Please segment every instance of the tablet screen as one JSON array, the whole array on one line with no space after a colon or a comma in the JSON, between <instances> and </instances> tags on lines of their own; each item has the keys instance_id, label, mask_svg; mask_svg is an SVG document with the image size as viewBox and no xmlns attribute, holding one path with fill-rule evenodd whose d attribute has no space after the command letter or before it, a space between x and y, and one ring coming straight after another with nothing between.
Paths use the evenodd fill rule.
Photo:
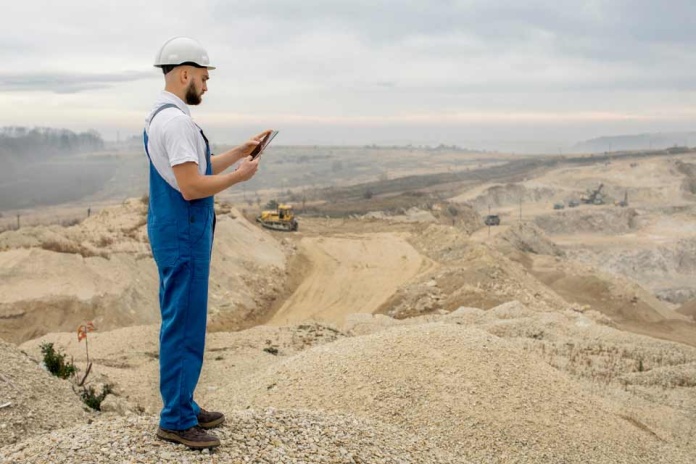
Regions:
<instances>
[{"instance_id":1,"label":"tablet screen","mask_svg":"<svg viewBox=\"0 0 696 464\"><path fill-rule=\"evenodd\" d=\"M259 144L251 154L253 160L262 153L264 149L268 146L275 136L277 135L278 131L271 131Z\"/></svg>"}]
</instances>

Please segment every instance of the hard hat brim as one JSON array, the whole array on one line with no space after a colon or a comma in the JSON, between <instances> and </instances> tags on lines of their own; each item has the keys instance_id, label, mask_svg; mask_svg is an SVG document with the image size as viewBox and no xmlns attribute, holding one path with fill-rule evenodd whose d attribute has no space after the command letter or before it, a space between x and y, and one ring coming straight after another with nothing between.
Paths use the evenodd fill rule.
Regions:
<instances>
[{"instance_id":1,"label":"hard hat brim","mask_svg":"<svg viewBox=\"0 0 696 464\"><path fill-rule=\"evenodd\" d=\"M161 68L165 66L179 66L184 64L185 63L182 63L178 64L158 64L152 65L157 68ZM204 68L210 70L214 70L217 68L214 66L207 65L205 66L199 66L200 68Z\"/></svg>"}]
</instances>

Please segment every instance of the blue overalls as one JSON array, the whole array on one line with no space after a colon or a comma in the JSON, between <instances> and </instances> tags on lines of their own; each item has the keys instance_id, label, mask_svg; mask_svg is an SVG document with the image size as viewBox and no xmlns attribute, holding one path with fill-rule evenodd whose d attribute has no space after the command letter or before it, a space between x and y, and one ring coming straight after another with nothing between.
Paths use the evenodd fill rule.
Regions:
<instances>
[{"instance_id":1,"label":"blue overalls","mask_svg":"<svg viewBox=\"0 0 696 464\"><path fill-rule=\"evenodd\" d=\"M160 427L170 430L183 430L198 424L199 407L192 398L202 369L206 329L208 286L215 219L213 197L189 201L185 200L180 192L173 188L162 178L153 165L148 149L148 134L144 130L144 144L150 167L149 207L147 228L153 256L157 265L160 280L159 297L162 320L160 334L160 389L164 405L160 418ZM200 127L206 146L207 176L212 174L210 146ZM162 110L176 105L166 104L156 110L148 123Z\"/></svg>"}]
</instances>

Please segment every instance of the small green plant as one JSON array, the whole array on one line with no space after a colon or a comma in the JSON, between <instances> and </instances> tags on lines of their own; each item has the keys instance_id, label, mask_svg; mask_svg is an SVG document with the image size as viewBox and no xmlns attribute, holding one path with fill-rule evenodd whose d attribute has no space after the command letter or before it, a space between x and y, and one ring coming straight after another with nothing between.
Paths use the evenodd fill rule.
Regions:
<instances>
[{"instance_id":1,"label":"small green plant","mask_svg":"<svg viewBox=\"0 0 696 464\"><path fill-rule=\"evenodd\" d=\"M278 349L275 347L265 347L263 350L263 351L273 355L277 355L278 353Z\"/></svg>"},{"instance_id":2,"label":"small green plant","mask_svg":"<svg viewBox=\"0 0 696 464\"><path fill-rule=\"evenodd\" d=\"M103 388L101 393L97 394L95 388L92 386L85 387L80 393L81 398L84 403L91 408L98 411L101 411L101 404L105 398L108 394L112 393L114 387L110 384L105 384Z\"/></svg>"},{"instance_id":3,"label":"small green plant","mask_svg":"<svg viewBox=\"0 0 696 464\"><path fill-rule=\"evenodd\" d=\"M67 379L74 375L79 369L71 362L65 360L66 355L55 349L53 343L45 342L40 347L43 357L44 364L49 372L55 376L63 379Z\"/></svg>"},{"instance_id":4,"label":"small green plant","mask_svg":"<svg viewBox=\"0 0 696 464\"><path fill-rule=\"evenodd\" d=\"M278 346L273 345L271 340L266 340L266 344L267 346L263 348L263 351L273 355L276 356L278 355L279 351L277 347Z\"/></svg>"}]
</instances>

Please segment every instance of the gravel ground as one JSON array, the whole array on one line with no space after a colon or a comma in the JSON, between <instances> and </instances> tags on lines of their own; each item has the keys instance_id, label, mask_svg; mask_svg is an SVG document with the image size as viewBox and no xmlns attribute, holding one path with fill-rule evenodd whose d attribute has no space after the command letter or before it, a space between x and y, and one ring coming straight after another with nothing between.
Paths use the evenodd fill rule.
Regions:
<instances>
[{"instance_id":1,"label":"gravel ground","mask_svg":"<svg viewBox=\"0 0 696 464\"><path fill-rule=\"evenodd\" d=\"M414 463L418 462L533 463L696 463L696 348L616 330L608 318L592 310L536 311L514 301L486 311L465 307L447 315L429 315L399 321L385 316L353 315L341 331L315 323L282 328L262 326L241 332L209 334L204 371L196 399L208 409L226 412L230 424L219 431L224 447L211 454L194 452L154 439L159 398L156 373L157 327L138 327L94 334L89 348L95 363L93 380L115 382L118 395L114 400L147 407L140 417L136 406L98 416L85 414L67 382L52 378L14 345L0 344L0 392L13 397L24 409L0 408L0 417L14 417L8 427L22 442L0 445L0 462L259 462ZM52 334L43 339L54 342L81 363L81 349L73 334ZM21 346L36 357L41 339Z\"/></svg>"},{"instance_id":2,"label":"gravel ground","mask_svg":"<svg viewBox=\"0 0 696 464\"><path fill-rule=\"evenodd\" d=\"M0 409L0 446L13 443L35 434L61 427L65 427L87 422L91 415L84 410L84 405L73 391L70 383L52 376L37 364L37 362L19 350L16 346L0 340L0 406L5 406Z\"/></svg>"},{"instance_id":3,"label":"gravel ground","mask_svg":"<svg viewBox=\"0 0 696 464\"><path fill-rule=\"evenodd\" d=\"M424 435L437 446L475 462L516 463L693 463L693 455L663 439L633 417L622 415L600 397L583 391L571 377L514 344L481 330L456 324L441 322L400 327L360 337L347 338L300 353L247 380L238 392L210 396L214 404L226 408L263 407L302 408L354 414L392 424L417 435Z\"/></svg>"},{"instance_id":4,"label":"gravel ground","mask_svg":"<svg viewBox=\"0 0 696 464\"><path fill-rule=\"evenodd\" d=\"M396 428L348 415L332 415L306 411L290 410L283 411L269 409L262 411L251 410L230 414L227 424L214 431L224 444L215 450L191 451L184 446L161 441L155 437L157 418L153 416L120 418L53 432L0 450L0 459L9 464L80 463L231 463L268 463L405 464L428 463L436 464L463 463L467 462L437 450L424 439L410 435Z\"/></svg>"}]
</instances>

